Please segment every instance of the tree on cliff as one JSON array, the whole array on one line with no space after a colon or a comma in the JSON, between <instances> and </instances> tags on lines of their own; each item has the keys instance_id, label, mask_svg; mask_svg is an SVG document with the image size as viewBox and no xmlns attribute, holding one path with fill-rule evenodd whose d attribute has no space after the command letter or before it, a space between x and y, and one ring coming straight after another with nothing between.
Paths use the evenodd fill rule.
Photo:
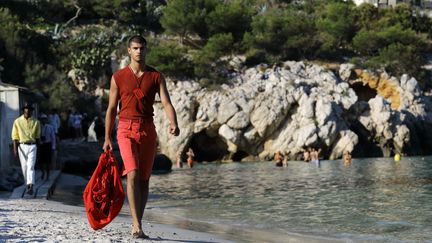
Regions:
<instances>
[{"instance_id":1,"label":"tree on cliff","mask_svg":"<svg viewBox=\"0 0 432 243\"><path fill-rule=\"evenodd\" d=\"M275 9L269 10L262 14L254 17L253 19L251 32L246 33L244 40L245 45L254 49L263 50L266 54L268 58L278 61L288 59L299 59L304 58L315 51L317 45L316 30L313 19L306 13L289 8L286 9Z\"/></svg>"},{"instance_id":2,"label":"tree on cliff","mask_svg":"<svg viewBox=\"0 0 432 243\"><path fill-rule=\"evenodd\" d=\"M341 50L349 48L350 43L356 32L356 27L353 8L355 6L351 3L338 2L336 3L331 3L325 6L324 10L319 14L321 15L316 23L322 43L321 50L326 53L333 54L339 50Z\"/></svg>"},{"instance_id":3,"label":"tree on cliff","mask_svg":"<svg viewBox=\"0 0 432 243\"><path fill-rule=\"evenodd\" d=\"M208 38L209 33L205 20L208 14L214 10L219 1L215 0L178 0L174 1L169 1L167 6L163 9L163 15L160 20L163 27L167 32L168 34L172 34L180 36L181 42L190 35L197 35L202 38Z\"/></svg>"}]
</instances>

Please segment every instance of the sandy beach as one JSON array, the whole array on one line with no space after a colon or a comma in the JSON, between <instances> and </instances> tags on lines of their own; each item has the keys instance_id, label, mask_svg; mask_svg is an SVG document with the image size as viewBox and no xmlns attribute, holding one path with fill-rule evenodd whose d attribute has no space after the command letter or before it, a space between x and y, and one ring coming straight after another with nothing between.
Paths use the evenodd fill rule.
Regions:
<instances>
[{"instance_id":1,"label":"sandy beach","mask_svg":"<svg viewBox=\"0 0 432 243\"><path fill-rule=\"evenodd\" d=\"M84 208L80 207L65 205L60 203L42 199L26 200L21 199L17 200L11 200L4 198L0 198L0 242L210 242L232 242L227 240L219 238L214 235L186 230L164 225L152 223L145 223L143 226L145 233L149 235L151 239L145 240L135 240L130 237L130 224L131 220L128 216L120 215L112 222L102 230L95 231L89 226Z\"/></svg>"},{"instance_id":2,"label":"sandy beach","mask_svg":"<svg viewBox=\"0 0 432 243\"><path fill-rule=\"evenodd\" d=\"M329 240L323 237L319 238L296 234L278 234L251 228L241 228L230 225L214 224L193 221L170 214L164 210L153 207L150 203L145 211L143 229L151 238L147 240L133 240L130 235L131 225L131 219L128 205L126 200L119 215L107 226L101 230L95 231L89 226L84 207L80 203L76 204L77 200L82 201L72 191L74 187L86 185L87 180L80 176L63 173L57 181L56 190L52 199L48 200L42 199L8 199L11 193L5 192L0 192L0 243L5 242L177 242L196 243L253 242L335 242L336 239ZM62 204L63 200L70 201L71 205Z\"/></svg>"}]
</instances>

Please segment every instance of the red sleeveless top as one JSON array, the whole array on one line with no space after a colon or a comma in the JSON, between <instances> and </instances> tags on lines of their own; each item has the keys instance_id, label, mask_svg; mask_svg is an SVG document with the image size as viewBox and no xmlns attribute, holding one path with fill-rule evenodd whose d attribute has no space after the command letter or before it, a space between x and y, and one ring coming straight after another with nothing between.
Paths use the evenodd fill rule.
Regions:
<instances>
[{"instance_id":1,"label":"red sleeveless top","mask_svg":"<svg viewBox=\"0 0 432 243\"><path fill-rule=\"evenodd\" d=\"M159 87L161 80L161 73L151 67L147 66L145 72L138 78L127 65L125 68L121 69L113 74L114 78L119 91L120 109L118 114L119 118L132 119L153 119L153 106L156 93L159 92ZM133 91L138 88L141 90L144 97L139 100Z\"/></svg>"}]
</instances>

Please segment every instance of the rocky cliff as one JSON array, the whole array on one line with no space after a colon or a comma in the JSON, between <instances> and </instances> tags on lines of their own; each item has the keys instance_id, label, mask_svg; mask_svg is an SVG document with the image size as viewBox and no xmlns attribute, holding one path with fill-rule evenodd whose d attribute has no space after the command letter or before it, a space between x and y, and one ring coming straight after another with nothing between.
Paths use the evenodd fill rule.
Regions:
<instances>
[{"instance_id":1,"label":"rocky cliff","mask_svg":"<svg viewBox=\"0 0 432 243\"><path fill-rule=\"evenodd\" d=\"M362 70L356 70L352 64L342 64L337 74L318 65L287 61L282 66L265 69L259 68L251 68L234 77L233 85L223 85L219 91L205 90L197 82L168 80L168 89L177 112L181 133L179 137L168 136L168 121L160 103L155 103L155 122L159 135L160 151L174 160L177 152L184 152L190 147L194 148L197 161L232 160L264 160L272 158L276 151L289 152L292 159L300 159L302 149L309 147L321 147L324 158L334 159L340 158L344 150L352 151L355 157L378 156L389 156L394 152L416 155L430 153L432 146L428 141L432 141L432 97L423 95L415 79L406 75L399 78L391 77L385 73L375 74Z\"/></svg>"}]
</instances>

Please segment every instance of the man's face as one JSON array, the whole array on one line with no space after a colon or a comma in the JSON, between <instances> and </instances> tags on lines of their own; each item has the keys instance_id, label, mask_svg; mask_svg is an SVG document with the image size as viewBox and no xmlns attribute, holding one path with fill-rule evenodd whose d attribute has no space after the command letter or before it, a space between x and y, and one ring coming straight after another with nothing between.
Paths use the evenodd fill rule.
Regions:
<instances>
[{"instance_id":1,"label":"man's face","mask_svg":"<svg viewBox=\"0 0 432 243\"><path fill-rule=\"evenodd\" d=\"M146 53L146 46L142 44L134 42L131 42L129 49L128 47L128 52L132 60L139 62L144 61Z\"/></svg>"},{"instance_id":2,"label":"man's face","mask_svg":"<svg viewBox=\"0 0 432 243\"><path fill-rule=\"evenodd\" d=\"M24 108L23 114L24 112L24 117L27 118L31 117L32 114L32 110L28 108Z\"/></svg>"}]
</instances>

